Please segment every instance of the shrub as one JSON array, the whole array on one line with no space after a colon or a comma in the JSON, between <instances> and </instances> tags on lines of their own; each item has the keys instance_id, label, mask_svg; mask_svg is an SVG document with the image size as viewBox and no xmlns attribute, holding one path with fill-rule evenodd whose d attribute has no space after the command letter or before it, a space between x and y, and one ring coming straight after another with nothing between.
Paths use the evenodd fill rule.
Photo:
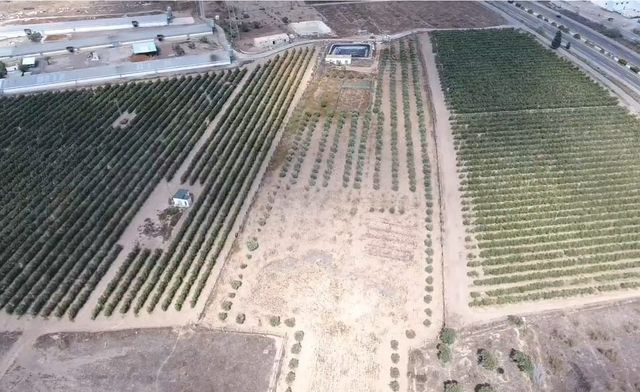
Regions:
<instances>
[{"instance_id":1,"label":"shrub","mask_svg":"<svg viewBox=\"0 0 640 392\"><path fill-rule=\"evenodd\" d=\"M294 335L296 341L301 343L304 337L304 332L302 331L296 331Z\"/></svg>"},{"instance_id":2,"label":"shrub","mask_svg":"<svg viewBox=\"0 0 640 392\"><path fill-rule=\"evenodd\" d=\"M259 245L256 237L252 237L254 238L249 239L246 244L249 251L253 252L254 251L257 249L258 249Z\"/></svg>"},{"instance_id":3,"label":"shrub","mask_svg":"<svg viewBox=\"0 0 640 392\"><path fill-rule=\"evenodd\" d=\"M478 364L485 369L492 371L496 369L497 365L497 361L495 357L491 353L491 352L481 347L477 352L477 356Z\"/></svg>"},{"instance_id":4,"label":"shrub","mask_svg":"<svg viewBox=\"0 0 640 392\"><path fill-rule=\"evenodd\" d=\"M533 373L535 367L530 357L522 352L513 348L510 352L510 358L517 366L519 370L527 374L531 378L533 377Z\"/></svg>"},{"instance_id":5,"label":"shrub","mask_svg":"<svg viewBox=\"0 0 640 392\"><path fill-rule=\"evenodd\" d=\"M443 392L463 392L462 385L461 385L455 380L448 380L444 382Z\"/></svg>"},{"instance_id":6,"label":"shrub","mask_svg":"<svg viewBox=\"0 0 640 392\"><path fill-rule=\"evenodd\" d=\"M280 316L273 316L271 317L270 318L270 322L271 326L276 327L280 325Z\"/></svg>"},{"instance_id":7,"label":"shrub","mask_svg":"<svg viewBox=\"0 0 640 392\"><path fill-rule=\"evenodd\" d=\"M437 355L438 359L444 364L450 362L452 358L452 353L449 345L439 343L437 347L438 350Z\"/></svg>"},{"instance_id":8,"label":"shrub","mask_svg":"<svg viewBox=\"0 0 640 392\"><path fill-rule=\"evenodd\" d=\"M489 384L488 383L484 383L482 384L477 384L475 388L474 387L474 392L495 392L494 388Z\"/></svg>"},{"instance_id":9,"label":"shrub","mask_svg":"<svg viewBox=\"0 0 640 392\"><path fill-rule=\"evenodd\" d=\"M456 336L455 330L445 327L441 330L439 337L440 341L446 345L450 345L454 343Z\"/></svg>"},{"instance_id":10,"label":"shrub","mask_svg":"<svg viewBox=\"0 0 640 392\"><path fill-rule=\"evenodd\" d=\"M302 347L300 343L296 343L292 346L291 351L291 353L294 354L298 354L302 351L301 350Z\"/></svg>"},{"instance_id":11,"label":"shrub","mask_svg":"<svg viewBox=\"0 0 640 392\"><path fill-rule=\"evenodd\" d=\"M399 369L396 367L391 367L390 370L390 377L395 379L399 377L400 373L399 374Z\"/></svg>"},{"instance_id":12,"label":"shrub","mask_svg":"<svg viewBox=\"0 0 640 392\"><path fill-rule=\"evenodd\" d=\"M295 369L297 368L299 364L299 360L296 358L292 358L289 362L289 368L291 369Z\"/></svg>"},{"instance_id":13,"label":"shrub","mask_svg":"<svg viewBox=\"0 0 640 392\"><path fill-rule=\"evenodd\" d=\"M244 323L246 319L246 315L243 313L239 313L236 317L236 321L238 324L242 324Z\"/></svg>"}]
</instances>

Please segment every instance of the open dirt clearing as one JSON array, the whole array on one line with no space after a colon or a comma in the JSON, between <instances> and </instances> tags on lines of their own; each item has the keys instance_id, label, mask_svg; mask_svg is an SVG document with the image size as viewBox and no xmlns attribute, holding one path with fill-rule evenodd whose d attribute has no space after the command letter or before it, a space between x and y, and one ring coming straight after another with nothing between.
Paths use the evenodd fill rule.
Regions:
<instances>
[{"instance_id":1,"label":"open dirt clearing","mask_svg":"<svg viewBox=\"0 0 640 392\"><path fill-rule=\"evenodd\" d=\"M263 392L267 390L275 367L274 362L279 356L281 343L279 339L269 336L253 335L216 331L201 328L181 329L160 328L156 329L141 329L95 333L62 333L45 335L38 338L33 345L22 350L0 382L0 390L8 392L37 391L47 392L68 391L106 392L115 391L193 391Z\"/></svg>"},{"instance_id":2,"label":"open dirt clearing","mask_svg":"<svg viewBox=\"0 0 640 392\"><path fill-rule=\"evenodd\" d=\"M557 311L508 320L503 319L495 323L458 331L458 337L453 346L452 362L444 367L436 357L437 350L434 344L410 354L409 372L414 380L410 391L438 390L446 380L456 380L466 390L472 390L476 385L488 383L498 391L514 392L531 391L562 391L571 392L604 391L640 391L640 378L637 359L640 354L640 303L634 302L616 303L594 308ZM533 369L531 378L510 359L511 349L518 350L531 358ZM495 359L495 366L490 370L478 365L478 349L488 350Z\"/></svg>"},{"instance_id":3,"label":"open dirt clearing","mask_svg":"<svg viewBox=\"0 0 640 392\"><path fill-rule=\"evenodd\" d=\"M412 71L402 73L402 62L411 70L407 40L393 45L388 57L395 56L397 65L388 60L381 68L382 75L331 70L320 65L316 79L312 81L279 145L232 253L224 268L204 316L205 323L214 326L228 325L252 331L265 331L287 335L296 330L305 332L299 348L291 338L284 363L295 360L295 366L277 388L283 392L290 384L294 390L315 391L375 391L388 389L391 382L406 388L405 375L397 370L406 366L406 356L393 360L393 355L418 345L426 338L435 336L440 324L441 302L438 275L425 259L430 252L430 236L431 196L425 197L422 154L417 122L409 133L413 143L407 143L403 114L416 119L416 105L403 103L403 94L413 98L416 93L427 99L421 88L415 91ZM376 96L382 97L380 109L384 114L381 122L369 111ZM417 62L417 85L422 86L422 71ZM385 101L394 93L394 105ZM413 180L419 185L411 191ZM375 140L382 142L378 151ZM381 167L376 169L377 155Z\"/></svg>"},{"instance_id":4,"label":"open dirt clearing","mask_svg":"<svg viewBox=\"0 0 640 392\"><path fill-rule=\"evenodd\" d=\"M363 30L371 34L391 34L416 28L469 28L495 26L505 24L505 20L477 2L439 1L401 1L397 2L383 1L381 2L351 2L347 4L323 3L313 5L317 11L321 13L328 25L340 36L348 36L353 35Z\"/></svg>"},{"instance_id":5,"label":"open dirt clearing","mask_svg":"<svg viewBox=\"0 0 640 392\"><path fill-rule=\"evenodd\" d=\"M20 336L20 332L2 332L0 335L0 358L8 352L12 348L13 344L17 341Z\"/></svg>"},{"instance_id":6,"label":"open dirt clearing","mask_svg":"<svg viewBox=\"0 0 640 392\"><path fill-rule=\"evenodd\" d=\"M189 2L161 1L156 2L122 1L48 1L44 2L22 1L4 1L0 13L0 24L9 23L43 23L81 18L98 18L113 17L125 15L136 15L166 12L166 6L171 6L174 11L180 11L187 14L193 10L193 3Z\"/></svg>"}]
</instances>

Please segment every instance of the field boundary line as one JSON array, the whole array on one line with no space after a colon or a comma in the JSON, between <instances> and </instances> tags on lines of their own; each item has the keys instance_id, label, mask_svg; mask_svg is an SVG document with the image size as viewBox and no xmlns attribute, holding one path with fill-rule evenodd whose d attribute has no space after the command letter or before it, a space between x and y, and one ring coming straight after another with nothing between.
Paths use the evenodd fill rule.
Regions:
<instances>
[{"instance_id":1,"label":"field boundary line","mask_svg":"<svg viewBox=\"0 0 640 392\"><path fill-rule=\"evenodd\" d=\"M562 111L575 109L576 111L597 108L604 109L619 106L619 105L614 104L608 105L580 106L552 107L554 108L533 108L514 110L506 110L484 111L480 112L458 111L452 114L457 117L458 116L466 116L500 114L509 114L532 113L558 112Z\"/></svg>"},{"instance_id":2,"label":"field boundary line","mask_svg":"<svg viewBox=\"0 0 640 392\"><path fill-rule=\"evenodd\" d=\"M441 275L442 315L442 329L446 324L446 306L444 260L444 222L442 201L444 192L442 188L442 183L441 179L443 174L440 165L440 159L436 131L436 113L433 101L434 95L429 80L429 76L427 72L427 66L425 57L427 54L423 53L422 45L416 45L422 67L422 71L424 79L423 84L427 94L428 100L428 111L430 116L431 128L431 138L434 146L435 158L436 178L438 193L438 214L440 237L440 253ZM419 38L430 40L430 35L425 34Z\"/></svg>"}]
</instances>

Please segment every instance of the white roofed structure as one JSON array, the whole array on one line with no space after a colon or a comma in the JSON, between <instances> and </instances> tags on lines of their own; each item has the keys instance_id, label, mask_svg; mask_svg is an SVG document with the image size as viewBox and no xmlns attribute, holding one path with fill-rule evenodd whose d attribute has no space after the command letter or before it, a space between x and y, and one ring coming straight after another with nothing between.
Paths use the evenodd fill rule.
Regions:
<instances>
[{"instance_id":1,"label":"white roofed structure","mask_svg":"<svg viewBox=\"0 0 640 392\"><path fill-rule=\"evenodd\" d=\"M154 41L145 41L141 42L133 43L133 50L134 54L149 54L153 53L153 54L157 53L158 50L156 45Z\"/></svg>"}]
</instances>

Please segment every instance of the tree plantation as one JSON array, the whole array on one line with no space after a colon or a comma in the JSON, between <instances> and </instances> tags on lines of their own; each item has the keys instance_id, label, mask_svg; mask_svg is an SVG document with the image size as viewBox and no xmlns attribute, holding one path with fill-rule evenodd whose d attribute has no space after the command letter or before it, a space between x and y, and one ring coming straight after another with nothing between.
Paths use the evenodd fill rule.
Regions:
<instances>
[{"instance_id":1,"label":"tree plantation","mask_svg":"<svg viewBox=\"0 0 640 392\"><path fill-rule=\"evenodd\" d=\"M12 314L75 316L123 249L117 242L125 229L156 186L165 178L169 182L178 173L183 183L200 181L205 191L187 212L184 221L166 249L136 249L127 256L98 300L93 316L140 309L145 306L151 312L159 302L165 310L174 301L178 310L191 292L191 306L195 304L253 181L281 124L314 50L300 49L282 54L250 71L245 68L184 77L104 86L91 89L39 94L0 99L0 171L2 235L0 241L0 307ZM215 118L216 127L188 165L187 158ZM227 102L241 82L243 87ZM184 162L187 171L179 174Z\"/></svg>"},{"instance_id":2,"label":"tree plantation","mask_svg":"<svg viewBox=\"0 0 640 392\"><path fill-rule=\"evenodd\" d=\"M640 121L629 115L601 88L567 62L557 57L526 35L513 30L487 30L483 31L435 32L433 37L442 78L453 115L452 124L458 156L458 167L467 232L468 273L473 282L471 305L496 304L588 294L640 286L640 204L638 168L640 164Z\"/></svg>"}]
</instances>

